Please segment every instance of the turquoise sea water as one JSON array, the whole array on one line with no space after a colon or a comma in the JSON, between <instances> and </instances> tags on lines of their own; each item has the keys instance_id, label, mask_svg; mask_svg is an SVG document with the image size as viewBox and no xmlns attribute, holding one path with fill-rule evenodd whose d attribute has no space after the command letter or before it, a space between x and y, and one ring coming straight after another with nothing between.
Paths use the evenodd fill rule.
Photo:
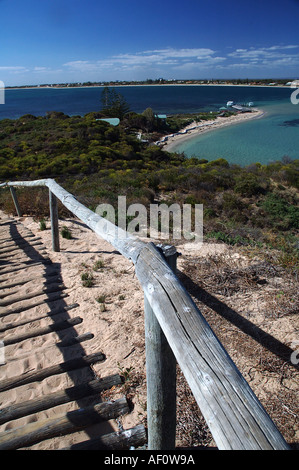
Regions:
<instances>
[{"instance_id":1,"label":"turquoise sea water","mask_svg":"<svg viewBox=\"0 0 299 470\"><path fill-rule=\"evenodd\" d=\"M116 91L121 93L125 98L133 111L142 112L149 106L157 113L169 114L216 110L230 100L237 102L246 102L253 101L257 106L261 103L279 103L288 99L292 90L288 88L269 88L246 86L195 86L191 85L183 86L163 85L161 86L130 86L116 87ZM5 104L0 106L0 119L7 118L18 118L25 114L30 113L37 116L44 115L49 111L61 111L69 115L83 115L89 112L100 110L102 87L87 87L85 88L44 88L22 89L6 89L5 94Z\"/></svg>"},{"instance_id":2,"label":"turquoise sea water","mask_svg":"<svg viewBox=\"0 0 299 470\"><path fill-rule=\"evenodd\" d=\"M258 161L264 163L279 159L286 155L292 158L299 158L299 105L291 104L290 97L293 90L289 88L238 86L178 86L164 85L162 86L136 86L116 87L116 91L121 93L125 98L133 111L141 112L150 106L156 113L170 114L217 110L231 100L238 103L253 101L255 106L265 111L265 116L260 119L239 124L205 134L197 138L193 138L177 146L175 150L180 152L184 151L187 156L196 156L210 160L218 158L226 158L229 162L244 165ZM13 119L18 118L25 114L30 113L37 116L44 115L49 111L61 111L69 115L83 115L89 112L100 110L102 87L94 87L90 88L65 88L59 89L53 88L5 90L5 104L0 106L0 119L8 118Z\"/></svg>"},{"instance_id":3,"label":"turquoise sea water","mask_svg":"<svg viewBox=\"0 0 299 470\"><path fill-rule=\"evenodd\" d=\"M183 152L189 157L195 156L209 160L213 160L217 158L224 158L231 163L239 164L243 166L255 162L259 162L263 164L282 159L285 155L295 159L299 157L299 105L293 105L288 101L277 103L262 103L259 107L265 111L265 115L260 118L238 124L225 128L209 132L198 137L191 138L187 141L172 148L172 151Z\"/></svg>"}]
</instances>

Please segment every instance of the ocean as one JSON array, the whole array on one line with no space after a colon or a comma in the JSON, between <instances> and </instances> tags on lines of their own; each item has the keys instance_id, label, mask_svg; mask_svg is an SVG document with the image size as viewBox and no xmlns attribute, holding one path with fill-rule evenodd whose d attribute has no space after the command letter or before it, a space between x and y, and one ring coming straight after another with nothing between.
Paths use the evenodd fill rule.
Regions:
<instances>
[{"instance_id":1,"label":"ocean","mask_svg":"<svg viewBox=\"0 0 299 470\"><path fill-rule=\"evenodd\" d=\"M255 162L266 163L280 159L285 156L293 158L299 158L299 105L291 104L290 97L293 90L289 88L237 86L160 85L162 86L128 86L116 87L116 91L121 93L128 103L132 111L141 112L150 106L156 113L169 114L208 111L214 111L225 105L228 100L240 103L254 102L254 106L265 111L263 118L246 122L210 132L193 138L175 147L175 151L183 152L189 157L194 156L211 160L219 158L225 158L231 163L245 165ZM0 119L10 118L15 119L29 113L38 116L43 116L50 111L61 111L71 116L76 115L83 115L89 112L100 110L102 87L87 88L60 88L7 89L5 93L5 104L0 105Z\"/></svg>"},{"instance_id":2,"label":"ocean","mask_svg":"<svg viewBox=\"0 0 299 470\"><path fill-rule=\"evenodd\" d=\"M263 110L265 114L260 118L247 121L224 128L209 132L197 137L191 138L183 143L172 147L172 151L179 152L184 152L186 156L190 157L195 156L206 159L210 161L219 158L223 158L230 162L244 166L257 162L264 164L279 160L286 156L295 159L299 159L299 106L291 104L288 98L277 103L271 102L267 102L255 103L256 107Z\"/></svg>"}]
</instances>

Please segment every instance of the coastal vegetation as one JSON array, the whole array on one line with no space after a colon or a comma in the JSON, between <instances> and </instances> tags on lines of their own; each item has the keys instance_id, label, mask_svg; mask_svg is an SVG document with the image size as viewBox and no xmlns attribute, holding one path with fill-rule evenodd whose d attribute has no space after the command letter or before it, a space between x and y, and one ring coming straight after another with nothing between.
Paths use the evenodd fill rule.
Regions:
<instances>
[{"instance_id":1,"label":"coastal vegetation","mask_svg":"<svg viewBox=\"0 0 299 470\"><path fill-rule=\"evenodd\" d=\"M3 119L0 123L0 181L26 179L53 178L76 196L84 204L94 210L99 203L107 202L117 207L117 195L126 195L128 204L136 202L148 205L154 203L204 204L204 234L206 238L244 246L248 249L266 248L268 253L278 253L277 261L292 269L298 264L298 241L299 215L298 201L299 179L299 160L292 160L287 157L267 165L255 163L245 167L229 164L225 159L208 160L197 158L187 158L184 154L170 153L151 143L158 137L185 127L189 122L211 118L210 114L171 116L164 120L158 118L150 108L140 114L129 112L124 101L114 94L107 94L107 109L82 116L68 116L60 112L52 112L43 117L25 115L16 120ZM18 191L18 196L24 213L36 216L39 220L48 216L47 194L40 188ZM119 116L121 121L117 127L100 119L111 116L111 107L121 104ZM8 191L4 190L0 194L0 206L6 210L14 210ZM61 206L61 215L65 215ZM137 137L142 134L143 140Z\"/></svg>"},{"instance_id":2,"label":"coastal vegetation","mask_svg":"<svg viewBox=\"0 0 299 470\"><path fill-rule=\"evenodd\" d=\"M170 85L168 84L180 85L184 84L189 85L237 85L268 86L289 86L288 83L292 81L294 78L276 79L278 78L260 79L247 79L242 78L225 80L217 79L194 80L186 79L167 79L161 78L153 79L149 78L145 80L117 81L100 82L96 81L96 82L89 81L83 82L59 83L46 83L38 85L26 85L14 87L13 88L47 88L51 87L56 88L63 88L67 87L74 88L78 87L121 86L143 85L147 86L154 85ZM12 88L8 86L7 88Z\"/></svg>"},{"instance_id":3,"label":"coastal vegetation","mask_svg":"<svg viewBox=\"0 0 299 470\"><path fill-rule=\"evenodd\" d=\"M114 88L104 87L101 98L102 108L103 111L106 116L110 116L116 118L122 119L130 110L129 106L122 94L116 92Z\"/></svg>"}]
</instances>

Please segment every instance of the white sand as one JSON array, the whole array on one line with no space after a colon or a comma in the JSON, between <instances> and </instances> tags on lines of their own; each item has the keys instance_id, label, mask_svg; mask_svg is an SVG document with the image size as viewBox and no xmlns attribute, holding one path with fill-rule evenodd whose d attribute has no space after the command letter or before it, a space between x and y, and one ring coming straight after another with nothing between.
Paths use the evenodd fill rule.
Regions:
<instances>
[{"instance_id":1,"label":"white sand","mask_svg":"<svg viewBox=\"0 0 299 470\"><path fill-rule=\"evenodd\" d=\"M248 120L255 119L262 117L265 113L261 110L253 109L252 112L239 114L227 117L217 117L216 119L199 123L194 122L187 126L187 127L180 131L180 134L172 135L167 136L167 141L162 143L163 149L170 152L175 151L175 147L180 144L190 139L211 131L225 127L243 122Z\"/></svg>"}]
</instances>

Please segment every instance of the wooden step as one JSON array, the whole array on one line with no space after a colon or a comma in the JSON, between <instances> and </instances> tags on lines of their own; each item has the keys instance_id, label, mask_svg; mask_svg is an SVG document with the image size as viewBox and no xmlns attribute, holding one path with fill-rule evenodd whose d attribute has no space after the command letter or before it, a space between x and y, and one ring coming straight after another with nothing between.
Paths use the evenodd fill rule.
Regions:
<instances>
[{"instance_id":1,"label":"wooden step","mask_svg":"<svg viewBox=\"0 0 299 470\"><path fill-rule=\"evenodd\" d=\"M76 386L67 388L42 397L9 406L0 410L0 424L38 412L85 397L97 394L114 386L122 384L122 378L117 374L95 380Z\"/></svg>"},{"instance_id":2,"label":"wooden step","mask_svg":"<svg viewBox=\"0 0 299 470\"><path fill-rule=\"evenodd\" d=\"M78 334L74 327L80 324L84 325L84 315L72 317L68 313L80 305L75 302L68 306L64 300L68 295L65 290L59 264L51 261L40 238L36 236L19 222L8 219L0 222L0 322L1 343L6 349L9 359L2 367L7 368L8 373L0 383L0 404L4 393L3 403L11 403L4 397L21 387L26 391L34 388L33 399L21 400L17 393L15 402L0 409L0 423L5 429L0 435L0 450L28 448L45 440L85 430L85 435L89 433L88 428L94 424L118 418L122 415L131 412L126 398L102 402L101 393L105 390L122 385L123 380L119 374L99 378L93 368L93 364L104 362L106 358L102 351L87 355L81 343L93 339L95 335L90 331ZM146 430L142 424L133 428L94 437L89 440L64 448L68 450L93 449L110 449L121 450L136 446L143 445L146 441ZM9 371L10 364L15 364L18 368L18 361L26 361L28 365L38 351L39 357L52 353L56 346L63 358L73 358L51 366L40 368L41 364L38 360L36 368L23 373L17 376L10 376ZM64 374L74 385L49 393L43 394L43 386L48 387L47 383L40 385L44 379L54 383L58 374ZM20 426L16 420L27 418L35 419L34 414L49 410L55 415L50 418L40 418L36 421ZM39 338L54 332L58 334L51 336L46 347L34 346L34 338ZM22 341L32 341L33 349L23 349ZM80 409L63 413L63 404ZM47 304L48 311L40 311L39 307ZM87 401L89 406L82 407L82 400ZM16 315L5 321L6 317ZM90 402L96 403L90 407Z\"/></svg>"},{"instance_id":3,"label":"wooden step","mask_svg":"<svg viewBox=\"0 0 299 470\"><path fill-rule=\"evenodd\" d=\"M22 386L23 385L37 381L40 381L52 375L61 374L73 370L81 368L88 366L97 362L103 362L105 359L105 355L100 352L77 358L52 366L42 369L31 372L25 373L19 376L5 379L0 382L0 392Z\"/></svg>"},{"instance_id":4,"label":"wooden step","mask_svg":"<svg viewBox=\"0 0 299 470\"><path fill-rule=\"evenodd\" d=\"M58 417L43 419L36 422L30 423L21 427L6 431L0 434L0 450L11 450L32 445L43 440L79 431L84 429L94 424L113 419L129 412L129 407L126 398L121 398L113 402L104 402L85 408L68 412Z\"/></svg>"}]
</instances>

